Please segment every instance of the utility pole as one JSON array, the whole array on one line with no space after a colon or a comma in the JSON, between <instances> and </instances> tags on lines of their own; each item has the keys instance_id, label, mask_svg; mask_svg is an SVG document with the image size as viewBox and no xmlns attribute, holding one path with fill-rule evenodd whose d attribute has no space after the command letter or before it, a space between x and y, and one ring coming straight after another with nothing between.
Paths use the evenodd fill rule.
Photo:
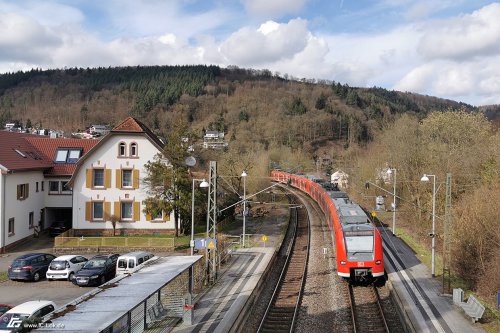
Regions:
<instances>
[{"instance_id":1,"label":"utility pole","mask_svg":"<svg viewBox=\"0 0 500 333\"><path fill-rule=\"evenodd\" d=\"M217 161L210 161L209 176L209 191L208 196L207 219L207 238L214 240L215 244L215 248L209 248L207 245L206 252L206 269L207 273L208 283L211 284L215 283L217 276L217 234L216 230L217 224L217 207L216 203L217 189Z\"/></svg>"},{"instance_id":2,"label":"utility pole","mask_svg":"<svg viewBox=\"0 0 500 333\"><path fill-rule=\"evenodd\" d=\"M446 179L446 196L445 203L444 226L443 248L442 259L443 272L442 275L442 292L444 295L445 291L448 293L450 292L450 273L451 275L449 264L451 260L451 242L449 232L451 229L452 220L451 207L451 184L452 174L447 172ZM448 274L448 278L447 280L448 284L445 290L445 281L446 283L445 275Z\"/></svg>"}]
</instances>

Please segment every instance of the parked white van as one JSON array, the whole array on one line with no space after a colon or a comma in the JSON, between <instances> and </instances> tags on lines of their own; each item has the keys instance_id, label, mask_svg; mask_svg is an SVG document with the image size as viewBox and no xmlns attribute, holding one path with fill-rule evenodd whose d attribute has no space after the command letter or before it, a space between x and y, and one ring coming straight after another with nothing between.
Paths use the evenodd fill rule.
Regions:
<instances>
[{"instance_id":1,"label":"parked white van","mask_svg":"<svg viewBox=\"0 0 500 333\"><path fill-rule=\"evenodd\" d=\"M136 267L141 264L154 257L154 254L147 252L137 251L139 252L133 252L126 254L120 256L117 261L116 273L117 277L118 275L131 273L136 270Z\"/></svg>"}]
</instances>

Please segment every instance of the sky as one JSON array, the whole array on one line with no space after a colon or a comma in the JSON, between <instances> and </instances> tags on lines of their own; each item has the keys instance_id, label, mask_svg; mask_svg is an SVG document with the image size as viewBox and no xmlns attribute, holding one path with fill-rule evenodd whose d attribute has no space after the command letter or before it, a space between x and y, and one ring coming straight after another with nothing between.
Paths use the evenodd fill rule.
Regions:
<instances>
[{"instance_id":1,"label":"sky","mask_svg":"<svg viewBox=\"0 0 500 333\"><path fill-rule=\"evenodd\" d=\"M201 64L269 70L276 74L288 77L334 81L354 87L377 87L441 97L476 105L500 104L500 2L476 0L115 0L0 0L0 74L35 68L46 69L149 65L182 65Z\"/></svg>"}]
</instances>

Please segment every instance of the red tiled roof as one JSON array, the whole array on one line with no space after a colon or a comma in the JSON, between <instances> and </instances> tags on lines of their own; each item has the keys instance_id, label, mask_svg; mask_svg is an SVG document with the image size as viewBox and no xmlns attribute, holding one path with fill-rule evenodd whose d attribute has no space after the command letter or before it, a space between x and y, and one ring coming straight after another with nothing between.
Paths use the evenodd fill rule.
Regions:
<instances>
[{"instance_id":1,"label":"red tiled roof","mask_svg":"<svg viewBox=\"0 0 500 333\"><path fill-rule=\"evenodd\" d=\"M80 157L84 156L87 152L97 144L99 140L76 139L62 138L53 139L39 136L31 136L26 138L44 157L47 161L55 162L56 152L58 148L82 148L82 153ZM68 164L54 163L52 168L45 173L47 175L72 175L76 168L76 164Z\"/></svg>"},{"instance_id":2,"label":"red tiled roof","mask_svg":"<svg viewBox=\"0 0 500 333\"><path fill-rule=\"evenodd\" d=\"M112 129L110 133L130 132L141 133L145 133L154 142L161 148L164 145L158 137L144 124L138 120L132 117L127 117L126 119Z\"/></svg>"},{"instance_id":3,"label":"red tiled roof","mask_svg":"<svg viewBox=\"0 0 500 333\"><path fill-rule=\"evenodd\" d=\"M49 169L52 165L52 162L44 158L30 143L26 138L35 136L31 134L0 131L0 164L9 170Z\"/></svg>"},{"instance_id":4,"label":"red tiled roof","mask_svg":"<svg viewBox=\"0 0 500 333\"><path fill-rule=\"evenodd\" d=\"M145 125L136 119L132 117L127 117L126 119L112 129L112 131L116 132L117 131L138 132L145 132L147 128Z\"/></svg>"}]
</instances>

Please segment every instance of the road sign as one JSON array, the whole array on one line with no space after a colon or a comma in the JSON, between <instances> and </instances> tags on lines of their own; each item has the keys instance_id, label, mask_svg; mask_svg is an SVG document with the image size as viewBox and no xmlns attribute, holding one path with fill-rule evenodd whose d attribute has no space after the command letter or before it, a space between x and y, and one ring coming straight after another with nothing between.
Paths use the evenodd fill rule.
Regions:
<instances>
[{"instance_id":1,"label":"road sign","mask_svg":"<svg viewBox=\"0 0 500 333\"><path fill-rule=\"evenodd\" d=\"M268 238L267 237L266 235L263 235L261 238L262 241L266 242Z\"/></svg>"},{"instance_id":2,"label":"road sign","mask_svg":"<svg viewBox=\"0 0 500 333\"><path fill-rule=\"evenodd\" d=\"M210 249L216 249L216 240L214 239L208 238L206 239L207 241L207 248Z\"/></svg>"},{"instance_id":3,"label":"road sign","mask_svg":"<svg viewBox=\"0 0 500 333\"><path fill-rule=\"evenodd\" d=\"M200 249L205 249L206 247L206 239L202 238L199 238L194 240L194 248L199 250Z\"/></svg>"}]
</instances>

